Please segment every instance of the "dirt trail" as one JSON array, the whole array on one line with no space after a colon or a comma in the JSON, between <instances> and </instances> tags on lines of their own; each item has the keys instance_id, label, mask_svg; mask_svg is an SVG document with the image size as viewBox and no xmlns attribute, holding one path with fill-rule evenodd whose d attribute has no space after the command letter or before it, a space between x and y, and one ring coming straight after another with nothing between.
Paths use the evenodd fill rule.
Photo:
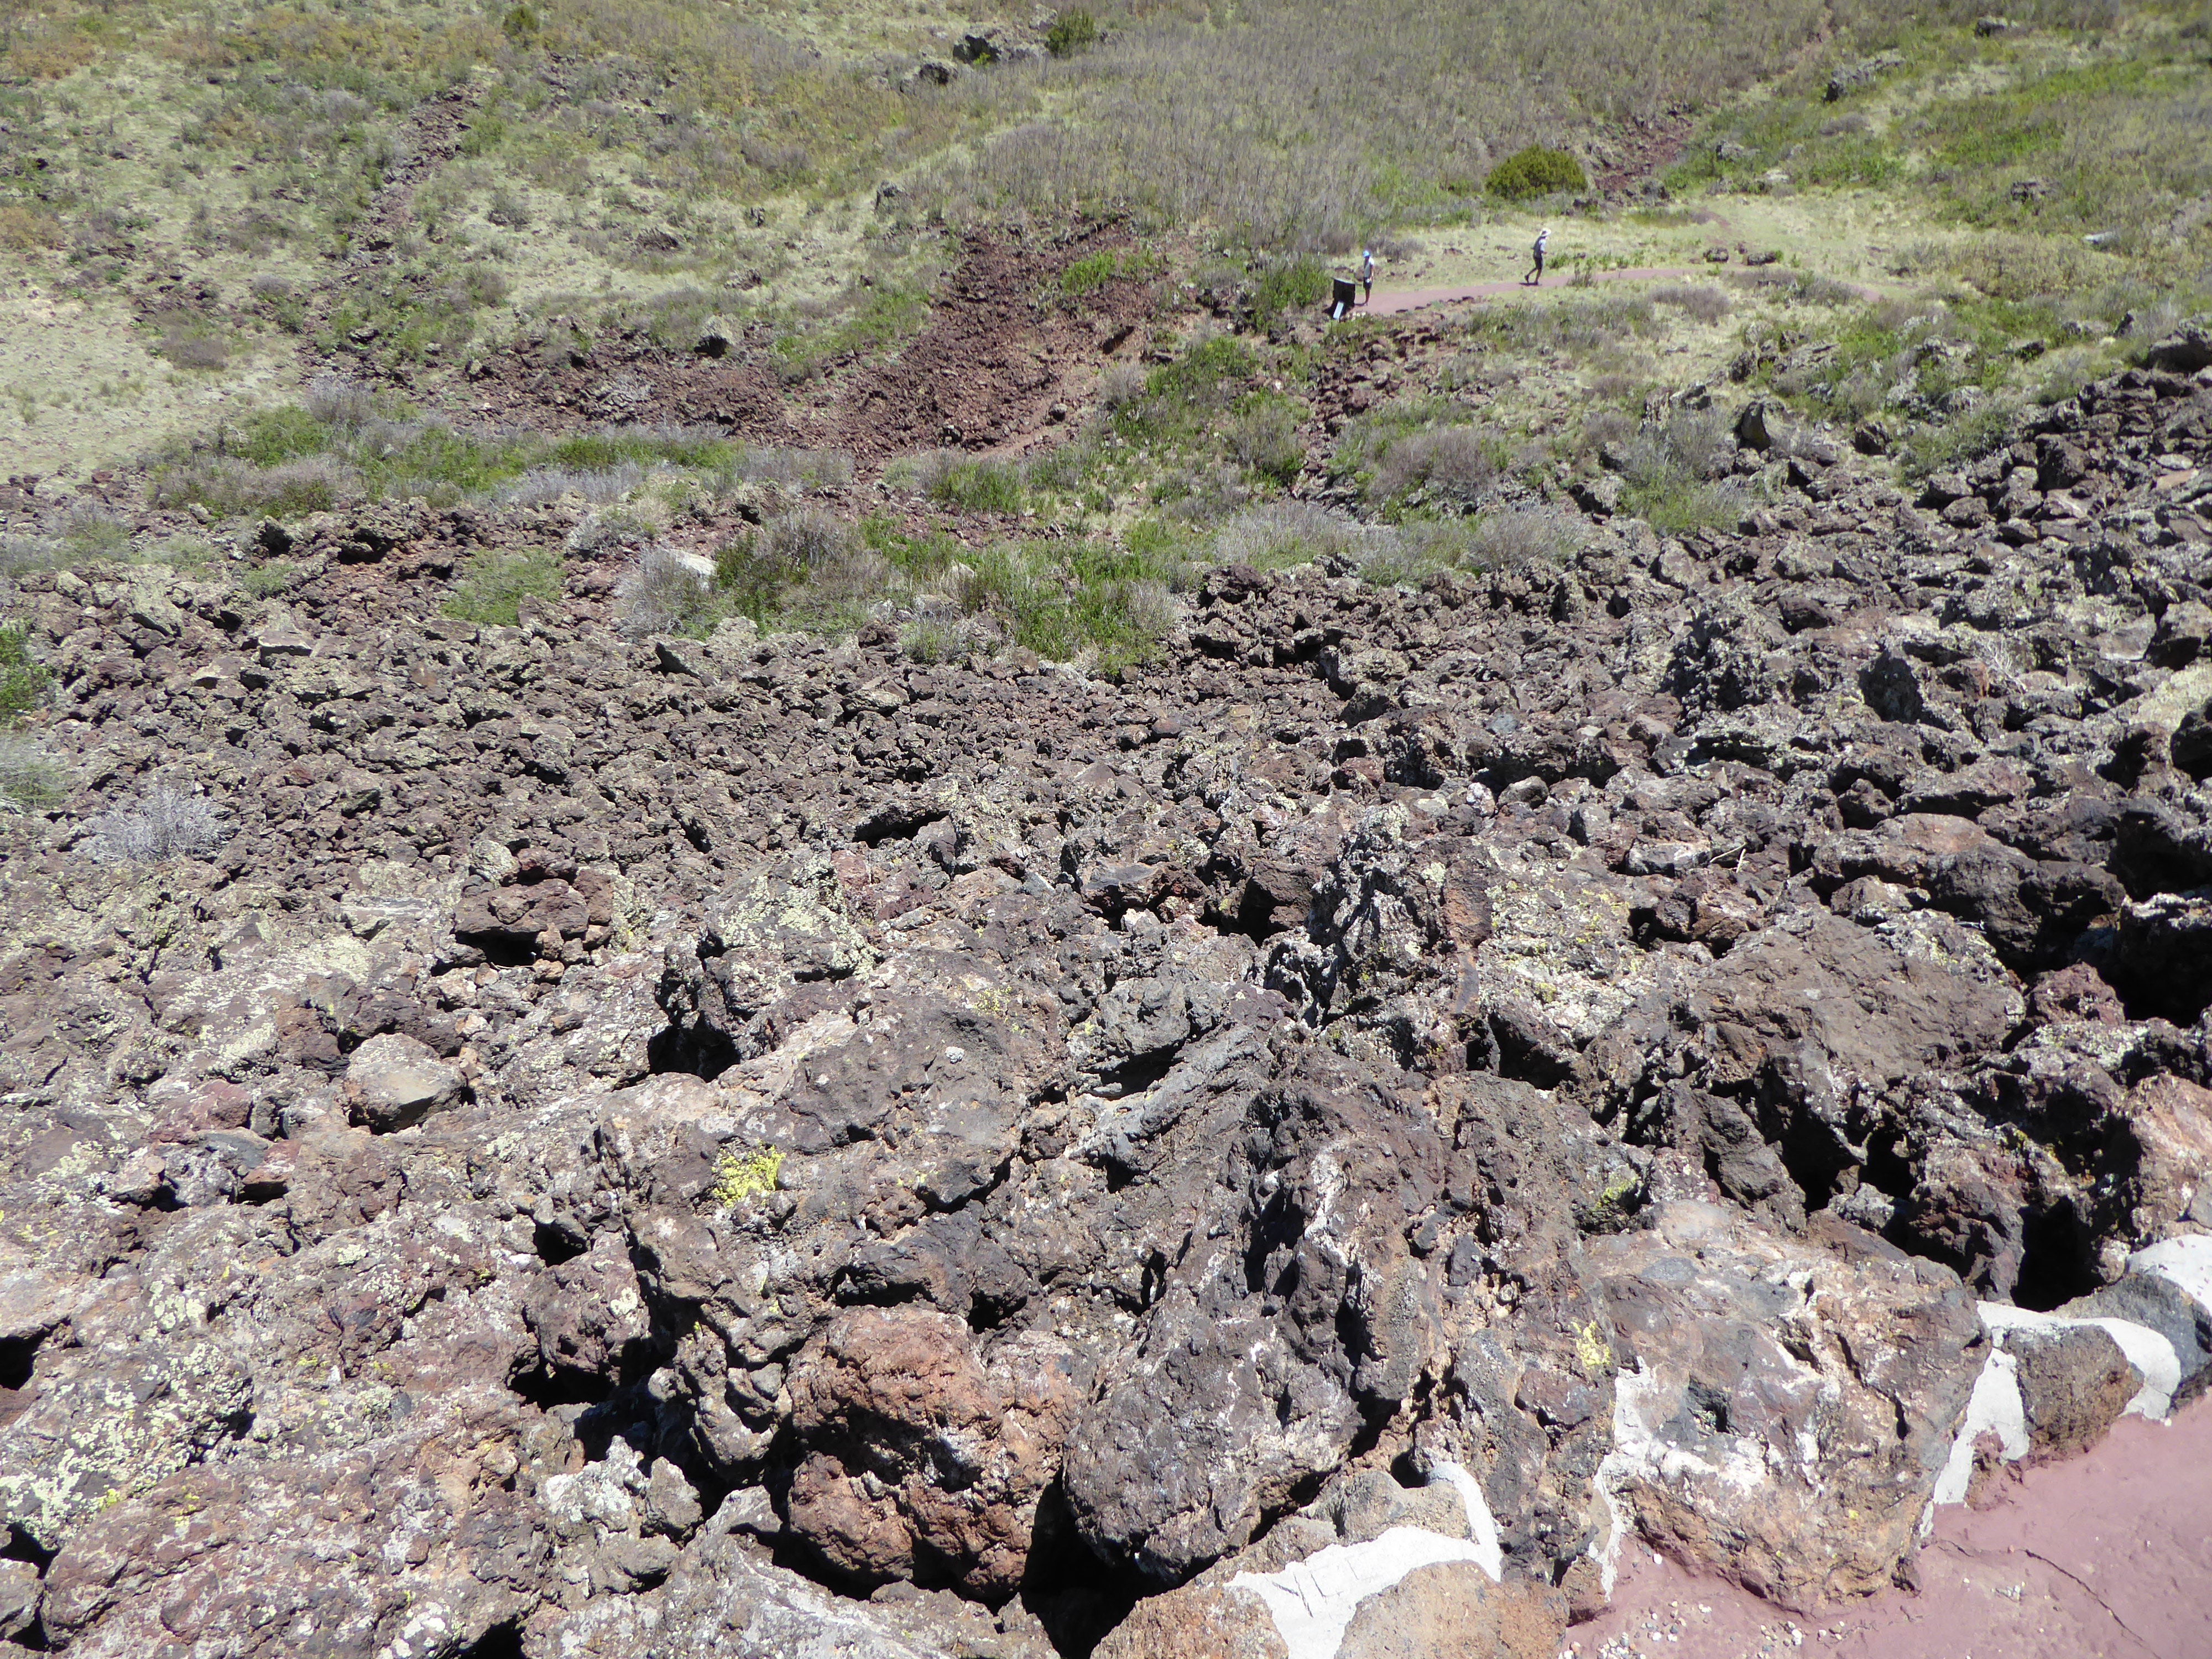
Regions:
<instances>
[{"instance_id":1,"label":"dirt trail","mask_svg":"<svg viewBox=\"0 0 2212 1659\"><path fill-rule=\"evenodd\" d=\"M1528 291L1533 286L1547 289L1568 287L1580 280L1579 275L1563 275L1545 277L1539 285L1519 282L1500 282L1462 287L1377 291L1369 303L1358 308L1372 315L1396 314L1437 304ZM1683 278L1697 274L1685 267L1637 267L1591 273L1591 280L1598 282Z\"/></svg>"},{"instance_id":2,"label":"dirt trail","mask_svg":"<svg viewBox=\"0 0 2212 1659\"><path fill-rule=\"evenodd\" d=\"M1377 291L1370 302L1357 308L1375 316L1399 314L1431 306L1528 291L1534 288L1551 289L1573 286L1585 280L1582 272L1545 277L1539 285L1519 282L1499 282L1459 287ZM1588 273L1589 282L1674 280L1717 274L1720 267L1707 266L1700 270L1685 267L1634 267ZM1883 298L1881 289L1862 283L1849 283L1862 297L1870 301Z\"/></svg>"},{"instance_id":3,"label":"dirt trail","mask_svg":"<svg viewBox=\"0 0 2212 1659\"><path fill-rule=\"evenodd\" d=\"M1917 1563L1919 1594L1889 1594L1815 1615L1790 1616L1729 1583L1690 1574L1642 1549L1626 1552L1613 1604L1600 1619L1571 1630L1562 1653L1585 1659L1751 1659L1815 1652L1844 1659L2074 1659L2094 1653L2112 1659L2203 1659L2212 1651L2205 1590L2212 1578L2212 1403L2202 1399L2164 1424L2124 1417L2104 1442L2083 1457L2010 1474L1984 1509L1942 1508Z\"/></svg>"}]
</instances>

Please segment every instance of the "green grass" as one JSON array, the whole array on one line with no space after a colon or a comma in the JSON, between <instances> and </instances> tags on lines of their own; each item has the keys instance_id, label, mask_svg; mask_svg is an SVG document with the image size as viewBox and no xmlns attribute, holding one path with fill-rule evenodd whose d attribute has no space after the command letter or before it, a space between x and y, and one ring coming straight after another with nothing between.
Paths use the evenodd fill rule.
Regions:
<instances>
[{"instance_id":1,"label":"green grass","mask_svg":"<svg viewBox=\"0 0 2212 1659\"><path fill-rule=\"evenodd\" d=\"M925 327L929 314L926 291L917 286L896 284L862 290L857 299L850 296L826 319L788 319L775 334L771 350L779 368L787 379L801 379L819 373L843 358L868 358L887 352Z\"/></svg>"},{"instance_id":2,"label":"green grass","mask_svg":"<svg viewBox=\"0 0 2212 1659\"><path fill-rule=\"evenodd\" d=\"M441 609L446 617L483 625L514 627L519 624L520 600L529 597L548 601L559 598L562 568L558 555L543 550L512 556L487 551L473 556L453 594Z\"/></svg>"},{"instance_id":3,"label":"green grass","mask_svg":"<svg viewBox=\"0 0 2212 1659\"><path fill-rule=\"evenodd\" d=\"M1729 487L1676 476L1628 485L1623 490L1621 512L1627 516L1642 518L1661 534L1678 535L1700 528L1734 529L1745 508L1741 496Z\"/></svg>"},{"instance_id":4,"label":"green grass","mask_svg":"<svg viewBox=\"0 0 2212 1659\"><path fill-rule=\"evenodd\" d=\"M235 434L218 431L217 453L229 453L257 467L272 467L291 459L326 453L332 444L331 428L305 410L295 406L289 406L254 415L241 431Z\"/></svg>"},{"instance_id":5,"label":"green grass","mask_svg":"<svg viewBox=\"0 0 2212 1659\"><path fill-rule=\"evenodd\" d=\"M1110 416L1111 428L1119 436L1167 454L1202 437L1215 417L1231 406L1258 373L1259 364L1252 346L1231 336L1219 336L1194 344L1174 362L1154 368L1147 375L1142 396L1125 404Z\"/></svg>"},{"instance_id":6,"label":"green grass","mask_svg":"<svg viewBox=\"0 0 2212 1659\"><path fill-rule=\"evenodd\" d=\"M238 574L239 586L250 595L257 599L266 598L284 589L297 571L297 566L290 561L274 560L248 567Z\"/></svg>"},{"instance_id":7,"label":"green grass","mask_svg":"<svg viewBox=\"0 0 2212 1659\"><path fill-rule=\"evenodd\" d=\"M2068 33L2090 16L2051 7L2045 26L2026 36L1975 37L1964 18L1897 27L1884 39L1905 61L1834 102L1822 95L1827 70L1849 57L1825 58L1768 90L1711 111L1666 181L1676 194L1763 189L1770 169L1787 174L1790 189L1874 188L1921 206L1935 222L2014 238L2000 261L1963 251L1957 274L2009 298L2058 292L2110 279L2118 260L2142 280L2206 286L2212 226L2189 208L2212 192L2212 82L2202 36L2175 28L2188 9L2153 4L2130 7L2118 27ZM2106 250L2086 257L2079 238L2091 232L2118 233Z\"/></svg>"},{"instance_id":8,"label":"green grass","mask_svg":"<svg viewBox=\"0 0 2212 1659\"><path fill-rule=\"evenodd\" d=\"M1101 542L1079 543L1065 553L1042 544L1008 542L987 549L974 562L982 600L977 608L1000 617L1012 642L1048 659L1065 661L1091 649L1108 672L1158 655L1170 583L1182 567L1157 544L1118 548Z\"/></svg>"},{"instance_id":9,"label":"green grass","mask_svg":"<svg viewBox=\"0 0 2212 1659\"><path fill-rule=\"evenodd\" d=\"M156 497L179 505L196 501L224 516L265 514L284 518L331 508L347 492L377 500L421 495L438 505L484 495L541 465L590 471L658 462L711 473L730 473L742 466L742 449L713 434L682 429L619 428L566 436L483 433L434 422L399 418L344 433L296 406L258 414L239 428L218 429L211 454L180 455L157 470Z\"/></svg>"},{"instance_id":10,"label":"green grass","mask_svg":"<svg viewBox=\"0 0 2212 1659\"><path fill-rule=\"evenodd\" d=\"M717 550L715 586L735 611L750 619L765 632L781 616L787 596L804 584L806 573L802 566L778 557L759 545L757 538L749 534L731 539Z\"/></svg>"},{"instance_id":11,"label":"green grass","mask_svg":"<svg viewBox=\"0 0 2212 1659\"><path fill-rule=\"evenodd\" d=\"M1114 250L1104 250L1074 260L1063 270L1060 283L1062 292L1071 296L1081 296L1102 288L1118 273L1121 256Z\"/></svg>"},{"instance_id":12,"label":"green grass","mask_svg":"<svg viewBox=\"0 0 2212 1659\"><path fill-rule=\"evenodd\" d=\"M1014 515L1022 510L1025 495L1019 471L1006 463L987 459L956 463L945 468L929 489L930 499L963 511L983 511Z\"/></svg>"}]
</instances>

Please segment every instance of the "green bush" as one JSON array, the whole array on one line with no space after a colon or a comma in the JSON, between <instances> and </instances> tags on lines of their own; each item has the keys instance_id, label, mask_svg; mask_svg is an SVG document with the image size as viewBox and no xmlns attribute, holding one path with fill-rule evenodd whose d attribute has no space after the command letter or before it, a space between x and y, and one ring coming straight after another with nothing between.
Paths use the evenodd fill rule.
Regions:
<instances>
[{"instance_id":1,"label":"green bush","mask_svg":"<svg viewBox=\"0 0 2212 1659\"><path fill-rule=\"evenodd\" d=\"M725 543L716 550L715 584L738 611L765 631L783 606L787 594L802 584L807 574L804 565L775 548L763 546L763 538L750 532Z\"/></svg>"},{"instance_id":2,"label":"green bush","mask_svg":"<svg viewBox=\"0 0 2212 1659\"><path fill-rule=\"evenodd\" d=\"M1253 306L1255 325L1264 331L1282 312L1319 306L1331 295L1331 277L1317 258L1310 256L1273 261L1263 268L1255 289Z\"/></svg>"},{"instance_id":3,"label":"green bush","mask_svg":"<svg viewBox=\"0 0 2212 1659\"><path fill-rule=\"evenodd\" d=\"M1527 200L1559 191L1587 190L1589 179L1578 161L1565 152L1532 145L1508 158L1491 172L1486 187L1489 193L1504 200Z\"/></svg>"},{"instance_id":4,"label":"green bush","mask_svg":"<svg viewBox=\"0 0 2212 1659\"><path fill-rule=\"evenodd\" d=\"M219 448L259 467L269 468L301 457L321 453L330 447L331 434L326 424L308 411L293 405L254 415L240 433L219 432Z\"/></svg>"},{"instance_id":5,"label":"green bush","mask_svg":"<svg viewBox=\"0 0 2212 1659\"><path fill-rule=\"evenodd\" d=\"M1087 10L1071 9L1057 15L1047 30L1044 41L1048 51L1056 58L1066 58L1089 48L1097 43L1098 32L1095 20Z\"/></svg>"},{"instance_id":6,"label":"green bush","mask_svg":"<svg viewBox=\"0 0 2212 1659\"><path fill-rule=\"evenodd\" d=\"M52 677L45 665L32 659L25 633L19 624L0 625L0 721L11 723L42 703Z\"/></svg>"},{"instance_id":7,"label":"green bush","mask_svg":"<svg viewBox=\"0 0 2212 1659\"><path fill-rule=\"evenodd\" d=\"M520 601L526 596L549 600L559 597L561 580L560 557L547 551L510 556L485 552L472 557L463 580L442 610L445 616L483 625L518 626Z\"/></svg>"}]
</instances>

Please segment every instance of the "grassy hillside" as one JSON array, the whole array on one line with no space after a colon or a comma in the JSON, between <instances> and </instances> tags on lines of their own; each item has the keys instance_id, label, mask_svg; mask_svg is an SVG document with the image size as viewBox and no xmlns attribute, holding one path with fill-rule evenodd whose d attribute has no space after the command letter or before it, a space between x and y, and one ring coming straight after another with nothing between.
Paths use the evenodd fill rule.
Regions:
<instances>
[{"instance_id":1,"label":"grassy hillside","mask_svg":"<svg viewBox=\"0 0 2212 1659\"><path fill-rule=\"evenodd\" d=\"M30 471L142 466L147 506L223 529L367 500L568 504L610 549L686 538L719 574L696 593L662 571L669 621L697 632L730 614L846 628L886 595L942 604L921 651L964 648L979 616L1035 648L1139 649L1127 626L1211 560L1341 557L1389 580L1547 541L1535 514L1639 433L1627 507L1668 530L1731 518L1759 483L1704 477L1694 434L1650 425L1675 391L1700 382L1770 395L1912 473L1975 453L2027 407L2124 362L2212 289L2212 45L2200 7L2050 0L1984 27L1973 5L1717 1L1699 9L1381 0L1355 19L1316 1L1099 3L1085 9L679 0L70 6L0 17L0 441ZM1592 284L1630 267L1662 275L1597 292L1502 296L1472 314L1319 326L1330 265L1365 240L1383 249L1386 288L1510 281L1539 220L1554 225L1554 262ZM913 416L933 387L972 379L984 404L1049 381L1066 393L982 437ZM174 520L133 530L90 511L37 556L180 556L199 543ZM1486 189L1495 164L1530 143L1570 151L1595 184L1529 203ZM752 535L762 502L828 501L834 534ZM495 609L532 570L478 573Z\"/></svg>"}]
</instances>

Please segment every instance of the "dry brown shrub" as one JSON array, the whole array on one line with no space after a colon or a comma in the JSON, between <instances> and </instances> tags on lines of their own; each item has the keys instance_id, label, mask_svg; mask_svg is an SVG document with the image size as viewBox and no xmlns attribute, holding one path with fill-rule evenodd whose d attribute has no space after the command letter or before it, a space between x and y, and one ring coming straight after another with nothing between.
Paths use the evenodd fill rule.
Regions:
<instances>
[{"instance_id":1,"label":"dry brown shrub","mask_svg":"<svg viewBox=\"0 0 2212 1659\"><path fill-rule=\"evenodd\" d=\"M1419 485L1426 485L1433 494L1460 499L1471 497L1497 481L1499 468L1483 433L1462 426L1413 434L1390 445L1376 473L1376 494L1383 498L1396 496Z\"/></svg>"},{"instance_id":2,"label":"dry brown shrub","mask_svg":"<svg viewBox=\"0 0 2212 1659\"><path fill-rule=\"evenodd\" d=\"M60 246L64 240L64 229L58 221L39 210L15 205L0 205L0 248L15 252Z\"/></svg>"},{"instance_id":3,"label":"dry brown shrub","mask_svg":"<svg viewBox=\"0 0 2212 1659\"><path fill-rule=\"evenodd\" d=\"M220 337L180 326L173 326L165 331L158 349L161 356L177 368L220 370L228 366L228 346Z\"/></svg>"},{"instance_id":4,"label":"dry brown shrub","mask_svg":"<svg viewBox=\"0 0 2212 1659\"><path fill-rule=\"evenodd\" d=\"M1727 315L1732 306L1726 291L1715 285L1668 283L1653 289L1650 296L1655 304L1675 307L1702 323L1713 324Z\"/></svg>"},{"instance_id":5,"label":"dry brown shrub","mask_svg":"<svg viewBox=\"0 0 2212 1659\"><path fill-rule=\"evenodd\" d=\"M0 58L0 80L15 79L33 81L62 79L100 57L98 45L83 34L65 27L50 26L16 40Z\"/></svg>"}]
</instances>

